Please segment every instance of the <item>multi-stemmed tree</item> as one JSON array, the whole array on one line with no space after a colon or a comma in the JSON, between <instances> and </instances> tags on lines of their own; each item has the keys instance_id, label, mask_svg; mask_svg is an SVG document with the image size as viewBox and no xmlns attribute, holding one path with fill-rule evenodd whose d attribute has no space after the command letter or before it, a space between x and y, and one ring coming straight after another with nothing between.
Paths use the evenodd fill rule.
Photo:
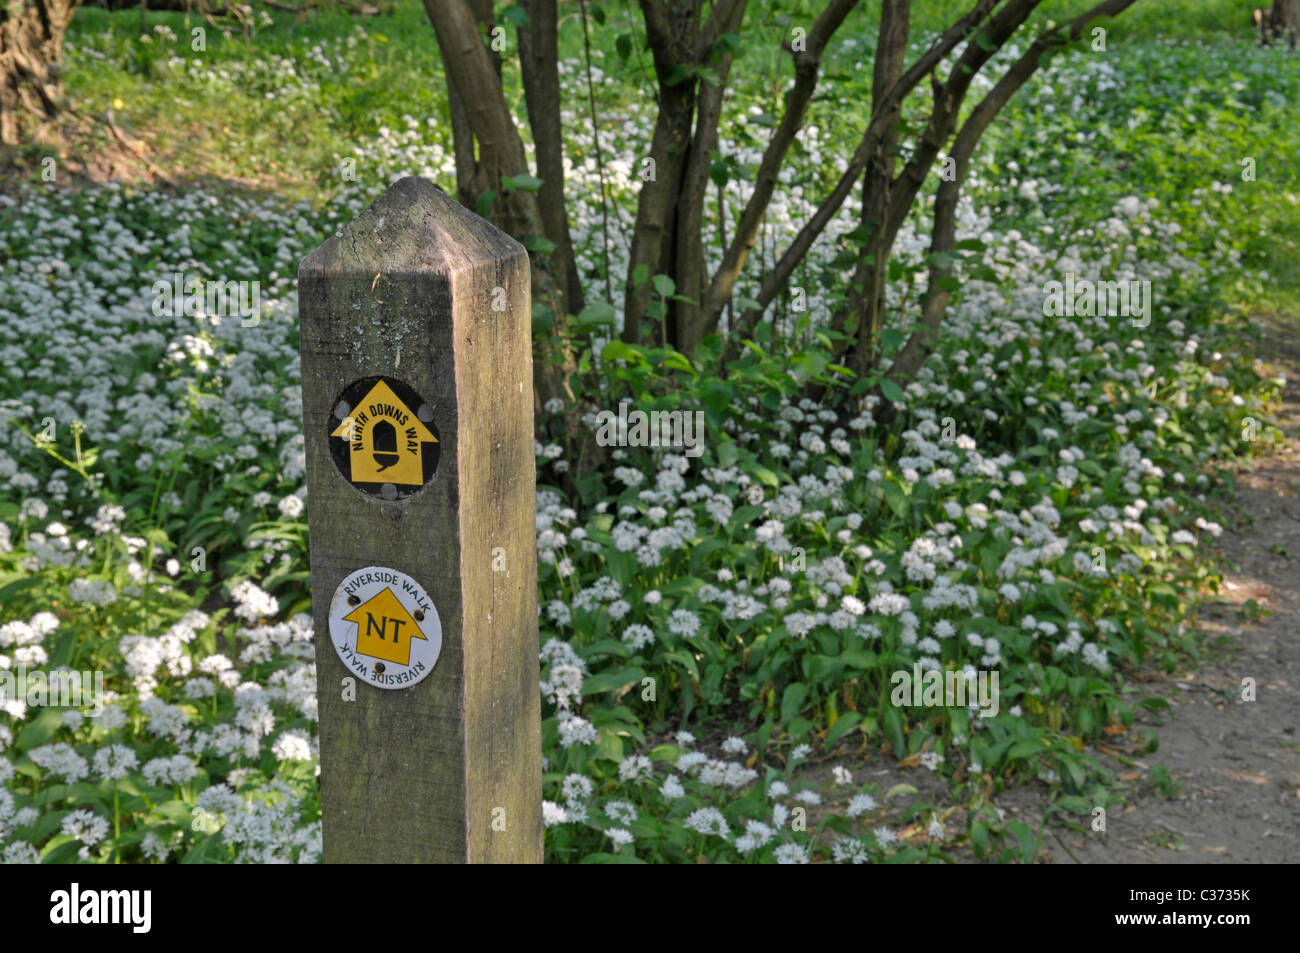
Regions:
<instances>
[{"instance_id":1,"label":"multi-stemmed tree","mask_svg":"<svg viewBox=\"0 0 1300 953\"><path fill-rule=\"evenodd\" d=\"M640 0L637 4L656 83L650 151L656 173L641 186L621 291L624 309L623 341L664 343L689 356L731 316L727 346L710 353L735 355L741 339L752 333L856 187L862 198L856 252L841 300L830 319L837 359L862 376L879 362L885 288L893 244L937 162L942 162L931 224L927 282L919 324L884 372L897 382L916 374L929 352L952 291L957 200L974 150L991 121L1056 47L1080 40L1100 18L1118 15L1135 0L1103 0L1067 22L1029 22L1044 0L971 0L969 7L908 63L911 0L880 0L869 119L857 143L845 144L846 167L788 246L778 252L753 298L739 299L737 286L817 88L827 47L861 5L861 0L826 0L817 16L798 17L807 3L777 2L791 18L791 36L784 45L793 68L783 106L756 170L748 200L727 225L720 263L710 272L706 265L706 196L714 166L730 73L747 15L772 14L773 4L738 0ZM586 296L574 257L566 210L557 40L558 0L520 0L498 21L492 0L424 0L442 54L449 92L460 198L528 241L534 262L534 297L556 318L541 376L541 396L565 396L571 367L563 318L580 310ZM529 167L520 131L503 86L500 59L486 40L505 22L515 23L529 130L536 149L536 170ZM1013 40L1023 51L973 106L965 103L974 79ZM674 292L662 314L654 311L654 275L670 277ZM588 30L588 3L571 4ZM919 119L902 123L905 107Z\"/></svg>"}]
</instances>

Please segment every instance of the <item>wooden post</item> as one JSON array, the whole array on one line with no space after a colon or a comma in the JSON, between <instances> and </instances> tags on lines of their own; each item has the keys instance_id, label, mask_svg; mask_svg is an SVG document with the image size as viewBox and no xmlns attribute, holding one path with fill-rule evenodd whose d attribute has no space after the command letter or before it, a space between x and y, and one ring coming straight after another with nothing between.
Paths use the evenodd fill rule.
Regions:
<instances>
[{"instance_id":1,"label":"wooden post","mask_svg":"<svg viewBox=\"0 0 1300 953\"><path fill-rule=\"evenodd\" d=\"M535 531L535 477L529 264L523 247L422 178L400 179L371 206L308 256L299 268L300 346L319 709L324 858L326 863L540 862L542 857L540 711Z\"/></svg>"}]
</instances>

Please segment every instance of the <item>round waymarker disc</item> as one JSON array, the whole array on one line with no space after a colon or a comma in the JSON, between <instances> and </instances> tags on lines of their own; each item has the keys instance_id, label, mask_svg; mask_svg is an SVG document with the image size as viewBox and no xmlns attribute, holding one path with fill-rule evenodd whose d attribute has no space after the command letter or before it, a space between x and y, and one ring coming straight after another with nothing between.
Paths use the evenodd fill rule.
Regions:
<instances>
[{"instance_id":1,"label":"round waymarker disc","mask_svg":"<svg viewBox=\"0 0 1300 953\"><path fill-rule=\"evenodd\" d=\"M427 592L411 577L388 567L370 566L351 573L338 585L330 605L329 631L338 656L353 675L378 688L395 689L409 688L429 675L439 657L441 646L441 623L435 607Z\"/></svg>"}]
</instances>

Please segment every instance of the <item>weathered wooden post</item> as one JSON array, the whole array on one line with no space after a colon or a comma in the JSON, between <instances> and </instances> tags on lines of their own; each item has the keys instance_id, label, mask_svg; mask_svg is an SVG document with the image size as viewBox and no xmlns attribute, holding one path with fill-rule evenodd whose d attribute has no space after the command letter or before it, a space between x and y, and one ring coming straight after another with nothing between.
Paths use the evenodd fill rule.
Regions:
<instances>
[{"instance_id":1,"label":"weathered wooden post","mask_svg":"<svg viewBox=\"0 0 1300 953\"><path fill-rule=\"evenodd\" d=\"M525 250L519 244L421 178L400 179L371 206L308 256L299 268L300 345L318 689L325 862L540 862L542 852L539 664L536 598L535 487L529 269Z\"/></svg>"}]
</instances>

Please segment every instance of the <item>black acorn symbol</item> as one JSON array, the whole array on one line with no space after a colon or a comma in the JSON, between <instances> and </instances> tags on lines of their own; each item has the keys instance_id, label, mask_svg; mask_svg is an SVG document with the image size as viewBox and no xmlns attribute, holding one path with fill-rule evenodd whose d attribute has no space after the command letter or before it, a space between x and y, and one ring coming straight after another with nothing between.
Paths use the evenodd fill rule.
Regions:
<instances>
[{"instance_id":1,"label":"black acorn symbol","mask_svg":"<svg viewBox=\"0 0 1300 953\"><path fill-rule=\"evenodd\" d=\"M372 443L373 457L381 472L399 461L400 457L397 452L397 434L394 426L386 421L380 421L374 425L372 432Z\"/></svg>"}]
</instances>

